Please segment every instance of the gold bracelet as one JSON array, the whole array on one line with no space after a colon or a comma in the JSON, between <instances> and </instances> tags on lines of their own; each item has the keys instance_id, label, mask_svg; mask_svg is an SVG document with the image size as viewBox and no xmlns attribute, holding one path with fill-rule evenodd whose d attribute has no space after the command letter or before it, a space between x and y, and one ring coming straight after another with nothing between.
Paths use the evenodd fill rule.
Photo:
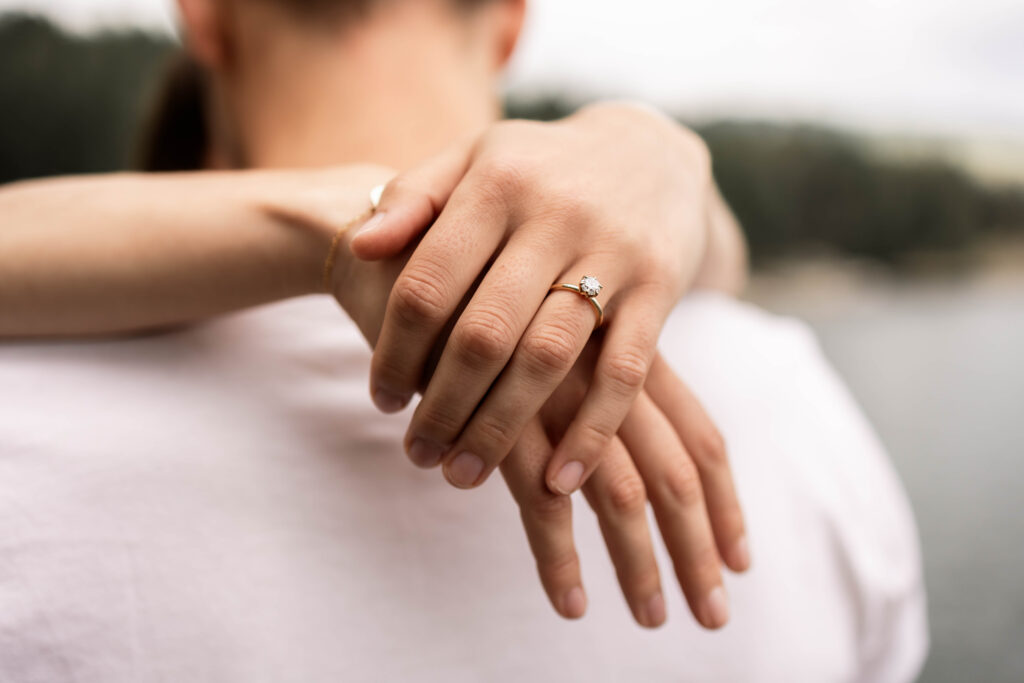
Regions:
<instances>
[{"instance_id":1,"label":"gold bracelet","mask_svg":"<svg viewBox=\"0 0 1024 683\"><path fill-rule=\"evenodd\" d=\"M346 223L335 235L332 241L324 264L322 276L322 286L325 293L332 293L332 285L333 272L337 259L339 246L344 236L356 225L366 221L374 215L378 208L385 185L380 185L372 189L369 196L371 207Z\"/></svg>"}]
</instances>

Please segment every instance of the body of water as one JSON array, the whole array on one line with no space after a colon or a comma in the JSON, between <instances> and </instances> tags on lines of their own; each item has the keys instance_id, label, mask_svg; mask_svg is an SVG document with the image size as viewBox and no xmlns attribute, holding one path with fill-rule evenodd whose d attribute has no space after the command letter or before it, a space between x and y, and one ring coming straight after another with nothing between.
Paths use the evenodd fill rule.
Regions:
<instances>
[{"instance_id":1,"label":"body of water","mask_svg":"<svg viewBox=\"0 0 1024 683\"><path fill-rule=\"evenodd\" d=\"M757 277L751 289L753 299L770 310L803 318L816 329L827 354L841 372L885 441L912 499L921 534L930 604L932 653L922 678L923 682L1024 682L1024 451L1024 266L972 274L912 280L838 273L826 264Z\"/></svg>"}]
</instances>

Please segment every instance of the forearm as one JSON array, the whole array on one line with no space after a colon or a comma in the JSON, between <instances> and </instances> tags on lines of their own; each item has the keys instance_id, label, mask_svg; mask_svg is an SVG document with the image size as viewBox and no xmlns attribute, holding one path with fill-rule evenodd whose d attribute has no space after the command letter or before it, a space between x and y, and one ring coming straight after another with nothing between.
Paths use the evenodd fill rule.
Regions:
<instances>
[{"instance_id":1,"label":"forearm","mask_svg":"<svg viewBox=\"0 0 1024 683\"><path fill-rule=\"evenodd\" d=\"M321 211L321 197L303 198L302 173L237 172L166 175L124 175L31 182L0 189L0 337L87 335L130 332L175 325L258 304L313 292L320 288L320 272L335 225L343 214L357 215L374 173L339 173L338 195L350 194L350 208L342 201L333 212ZM309 220L282 220L281 215L309 216Z\"/></svg>"},{"instance_id":2,"label":"forearm","mask_svg":"<svg viewBox=\"0 0 1024 683\"><path fill-rule=\"evenodd\" d=\"M713 187L711 191L713 195L709 205L707 246L704 258L692 288L717 290L733 295L740 295L745 288L749 277L749 264L747 244L742 228L717 188Z\"/></svg>"}]
</instances>

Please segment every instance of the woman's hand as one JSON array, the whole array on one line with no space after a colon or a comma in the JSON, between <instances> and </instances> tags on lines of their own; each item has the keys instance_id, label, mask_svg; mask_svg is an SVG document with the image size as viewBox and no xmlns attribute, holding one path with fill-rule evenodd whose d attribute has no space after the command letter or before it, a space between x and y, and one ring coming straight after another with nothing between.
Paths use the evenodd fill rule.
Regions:
<instances>
[{"instance_id":1,"label":"woman's hand","mask_svg":"<svg viewBox=\"0 0 1024 683\"><path fill-rule=\"evenodd\" d=\"M391 256L433 222L393 288L373 360L371 390L378 407L389 412L403 408L420 387L432 353L450 322L457 319L410 425L405 443L410 456L421 467L442 463L449 482L461 487L479 486L512 449L526 425L563 381L594 331L595 312L581 296L548 290L555 283L578 283L583 275L596 276L605 285L599 299L606 307L608 323L590 387L546 468L546 483L557 494L576 491L597 467L600 457L634 403L648 373L665 317L681 295L702 273L709 245L723 241L711 235L717 200L707 150L696 136L657 114L627 105L598 105L555 124L512 122L498 124L473 145L451 151L417 170L401 175L387 187L378 216L351 240L355 255L368 259Z\"/></svg>"}]
</instances>

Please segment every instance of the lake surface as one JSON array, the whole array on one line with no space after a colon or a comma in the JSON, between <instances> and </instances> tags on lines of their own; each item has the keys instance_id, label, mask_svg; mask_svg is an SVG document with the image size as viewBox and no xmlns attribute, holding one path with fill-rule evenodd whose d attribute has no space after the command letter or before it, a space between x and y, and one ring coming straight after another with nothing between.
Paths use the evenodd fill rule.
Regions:
<instances>
[{"instance_id":1,"label":"lake surface","mask_svg":"<svg viewBox=\"0 0 1024 683\"><path fill-rule=\"evenodd\" d=\"M932 652L922 680L942 683L1024 681L1024 266L991 273L919 280L894 279L883 274L838 274L821 265L758 277L751 288L758 303L771 310L803 318L815 328L828 355L844 376L887 445L912 499L921 533L930 605Z\"/></svg>"}]
</instances>

